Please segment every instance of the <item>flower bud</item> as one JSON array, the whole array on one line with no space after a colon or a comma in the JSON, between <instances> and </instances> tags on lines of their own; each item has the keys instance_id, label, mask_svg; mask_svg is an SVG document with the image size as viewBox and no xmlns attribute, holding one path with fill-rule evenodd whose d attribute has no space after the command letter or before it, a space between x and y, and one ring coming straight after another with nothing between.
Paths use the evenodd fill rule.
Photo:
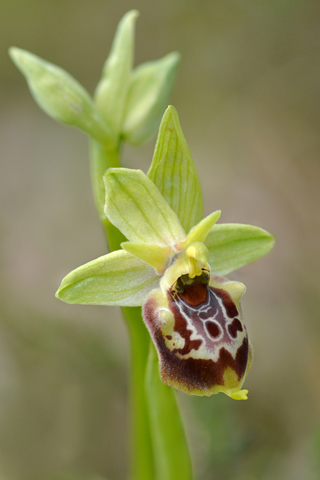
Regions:
<instances>
[{"instance_id":1,"label":"flower bud","mask_svg":"<svg viewBox=\"0 0 320 480\"><path fill-rule=\"evenodd\" d=\"M177 52L172 52L159 60L145 63L135 69L132 74L127 97L122 132L126 140L133 145L141 145L150 139L157 131L165 108L166 108L176 75L177 67L179 62L180 56Z\"/></svg>"},{"instance_id":2,"label":"flower bud","mask_svg":"<svg viewBox=\"0 0 320 480\"><path fill-rule=\"evenodd\" d=\"M50 116L60 122L78 127L100 142L107 146L110 142L110 135L107 128L95 107L88 93L77 80L64 70L57 66L50 63L27 51L12 46L9 52L12 59L21 72L25 76L32 94L39 106Z\"/></svg>"},{"instance_id":3,"label":"flower bud","mask_svg":"<svg viewBox=\"0 0 320 480\"><path fill-rule=\"evenodd\" d=\"M105 121L112 132L113 138L118 142L122 127L127 96L134 55L134 37L136 20L139 14L136 10L131 10L124 15L119 24L115 35L110 53L104 65L101 79L97 86L95 94L95 103L100 114Z\"/></svg>"}]
</instances>

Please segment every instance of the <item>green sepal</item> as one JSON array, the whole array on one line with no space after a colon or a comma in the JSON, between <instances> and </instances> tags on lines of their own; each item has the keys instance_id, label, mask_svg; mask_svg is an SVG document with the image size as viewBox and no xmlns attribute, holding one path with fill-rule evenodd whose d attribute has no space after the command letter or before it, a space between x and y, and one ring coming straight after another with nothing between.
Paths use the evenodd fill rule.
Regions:
<instances>
[{"instance_id":1,"label":"green sepal","mask_svg":"<svg viewBox=\"0 0 320 480\"><path fill-rule=\"evenodd\" d=\"M123 250L119 250L98 258L79 267L68 274L63 280L56 294L57 298L67 303L76 304L110 305L131 306L141 306L144 300L150 291L158 285L159 279L154 269L129 253Z\"/></svg>"},{"instance_id":2,"label":"green sepal","mask_svg":"<svg viewBox=\"0 0 320 480\"><path fill-rule=\"evenodd\" d=\"M104 65L101 79L97 86L95 94L95 100L98 110L112 132L115 140L117 142L121 131L131 72L133 64L134 52L134 34L136 18L140 14L135 10L131 10L125 14L118 25L110 53Z\"/></svg>"},{"instance_id":3,"label":"green sepal","mask_svg":"<svg viewBox=\"0 0 320 480\"><path fill-rule=\"evenodd\" d=\"M60 122L77 127L87 133L92 137L107 146L112 144L111 133L108 129L106 124L100 116L88 93L80 83L67 72L61 68L44 60L37 56L27 51L12 46L9 51L10 56L17 67L25 77L31 92L38 105L51 117Z\"/></svg>"},{"instance_id":4,"label":"green sepal","mask_svg":"<svg viewBox=\"0 0 320 480\"><path fill-rule=\"evenodd\" d=\"M194 242L203 242L209 233L212 228L219 218L221 214L221 210L217 210L209 215L203 219L196 225L191 229L187 236L185 240L178 245L178 248L182 250L186 248L190 244Z\"/></svg>"},{"instance_id":5,"label":"green sepal","mask_svg":"<svg viewBox=\"0 0 320 480\"><path fill-rule=\"evenodd\" d=\"M158 272L156 273L162 274L164 270L169 258L172 251L170 246L155 245L142 243L130 242L124 242L120 245L123 249L134 255L154 268Z\"/></svg>"},{"instance_id":6,"label":"green sepal","mask_svg":"<svg viewBox=\"0 0 320 480\"><path fill-rule=\"evenodd\" d=\"M105 173L104 177L106 192L105 214L109 219L126 237L130 241L140 243L145 243L161 245L173 245L181 241L185 238L185 233L176 215L164 199L157 188L149 178L140 170L127 169L123 168L111 168Z\"/></svg>"},{"instance_id":7,"label":"green sepal","mask_svg":"<svg viewBox=\"0 0 320 480\"><path fill-rule=\"evenodd\" d=\"M274 245L274 237L269 233L261 228L249 225L239 224L216 224L209 233L204 242L209 251L209 264L211 268L211 273L218 275L225 275L240 268L245 265L267 254Z\"/></svg>"},{"instance_id":8,"label":"green sepal","mask_svg":"<svg viewBox=\"0 0 320 480\"><path fill-rule=\"evenodd\" d=\"M130 143L137 146L147 142L157 131L163 112L167 105L168 101L175 79L180 56L177 52L173 52L158 60L145 63L139 66L132 72L130 82L126 104L122 133L125 139Z\"/></svg>"},{"instance_id":9,"label":"green sepal","mask_svg":"<svg viewBox=\"0 0 320 480\"><path fill-rule=\"evenodd\" d=\"M153 159L147 176L153 181L168 203L178 216L183 227L187 232L203 218L203 205L201 187L199 179L187 144L180 125L178 116L174 107L169 106L164 114L160 127Z\"/></svg>"}]
</instances>

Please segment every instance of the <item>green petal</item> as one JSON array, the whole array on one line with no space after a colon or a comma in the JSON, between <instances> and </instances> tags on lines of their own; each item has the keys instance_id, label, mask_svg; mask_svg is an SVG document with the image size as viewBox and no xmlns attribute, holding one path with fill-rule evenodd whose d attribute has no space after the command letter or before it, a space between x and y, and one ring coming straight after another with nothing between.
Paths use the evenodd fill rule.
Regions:
<instances>
[{"instance_id":1,"label":"green petal","mask_svg":"<svg viewBox=\"0 0 320 480\"><path fill-rule=\"evenodd\" d=\"M169 246L152 245L143 243L128 242L124 242L120 245L123 249L134 255L154 268L158 272L156 273L162 274L172 251L171 247Z\"/></svg>"},{"instance_id":2,"label":"green petal","mask_svg":"<svg viewBox=\"0 0 320 480\"><path fill-rule=\"evenodd\" d=\"M187 237L178 247L182 250L186 248L190 244L194 242L203 242L209 233L212 228L219 218L221 214L221 210L217 210L206 217L191 229Z\"/></svg>"},{"instance_id":3,"label":"green petal","mask_svg":"<svg viewBox=\"0 0 320 480\"><path fill-rule=\"evenodd\" d=\"M57 298L71 304L114 305L129 306L140 306L150 291L158 285L159 279L153 268L147 265L129 253L122 250L119 250L98 258L70 272L63 280L56 294Z\"/></svg>"},{"instance_id":4,"label":"green petal","mask_svg":"<svg viewBox=\"0 0 320 480\"><path fill-rule=\"evenodd\" d=\"M134 51L134 31L136 19L139 14L136 10L132 10L125 14L119 23L110 53L105 63L103 70L102 77L97 87L95 95L95 99L98 110L107 123L114 135L115 139L119 137L123 120L124 111L126 102L130 76L133 63Z\"/></svg>"},{"instance_id":5,"label":"green petal","mask_svg":"<svg viewBox=\"0 0 320 480\"><path fill-rule=\"evenodd\" d=\"M177 113L174 107L169 106L164 115L161 123L152 163L147 176L153 181L168 203L178 216L183 227L187 232L203 218L203 205L201 188L198 176L187 144L182 131Z\"/></svg>"},{"instance_id":6,"label":"green petal","mask_svg":"<svg viewBox=\"0 0 320 480\"><path fill-rule=\"evenodd\" d=\"M168 103L168 99L172 89L175 78L180 56L177 52L173 52L159 60L146 63L138 67L132 72L126 105L124 118L125 118L122 132L126 140L133 145L140 145L146 142L155 134L158 129L163 112Z\"/></svg>"},{"instance_id":7,"label":"green petal","mask_svg":"<svg viewBox=\"0 0 320 480\"><path fill-rule=\"evenodd\" d=\"M204 243L208 247L209 253L209 262L211 269L211 273L219 275L225 275L240 268L245 265L268 253L274 244L274 237L269 233L261 228L249 225L237 224L217 224L212 229L208 235Z\"/></svg>"},{"instance_id":8,"label":"green petal","mask_svg":"<svg viewBox=\"0 0 320 480\"><path fill-rule=\"evenodd\" d=\"M95 107L88 93L77 80L64 70L57 66L52 64L29 52L12 46L9 51L10 56L15 64L25 77L31 92L35 100L42 109L50 116L60 122L78 127L100 142L106 145L111 145L111 134Z\"/></svg>"},{"instance_id":9,"label":"green petal","mask_svg":"<svg viewBox=\"0 0 320 480\"><path fill-rule=\"evenodd\" d=\"M105 212L110 221L132 242L145 243L163 245L173 245L185 238L185 234L176 215L166 202L153 183L142 171L122 168L108 169L104 176L106 191L106 197Z\"/></svg>"}]
</instances>

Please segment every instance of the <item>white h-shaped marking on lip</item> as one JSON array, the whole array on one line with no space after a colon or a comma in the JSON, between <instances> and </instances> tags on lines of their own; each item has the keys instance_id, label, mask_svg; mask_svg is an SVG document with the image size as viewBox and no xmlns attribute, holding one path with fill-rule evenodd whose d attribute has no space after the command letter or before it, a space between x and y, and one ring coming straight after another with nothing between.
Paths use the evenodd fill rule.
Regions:
<instances>
[{"instance_id":1,"label":"white h-shaped marking on lip","mask_svg":"<svg viewBox=\"0 0 320 480\"><path fill-rule=\"evenodd\" d=\"M205 340L202 335L197 333L196 329L193 324L191 319L183 310L183 306L192 311L198 313L199 311L207 311L211 306L210 298L214 297L218 304L217 313L212 317L203 320L198 317L204 324L204 329L207 337L210 342L215 342L214 344L216 351L214 354L210 353L210 359L218 359L221 348L224 348L232 354L233 358L235 358L238 348L235 347L239 340L230 337L227 326L232 323L234 317L229 317L222 300L218 295L209 288L208 289L209 294L207 299L200 308L195 307L190 305L180 297L175 302L180 313L186 321L188 326L192 331L190 336L190 340ZM212 321L218 324L222 331L221 335L215 339L208 335L206 324L207 321ZM220 325L221 324L214 319L219 313L219 306L225 322L224 326ZM225 332L231 343L224 342L220 344L218 344ZM202 343L197 351L199 354L203 348L206 350L206 344L202 342ZM190 353L184 356L185 359L191 356L192 349ZM246 336L244 327L242 338ZM240 319L242 325L244 324Z\"/></svg>"}]
</instances>

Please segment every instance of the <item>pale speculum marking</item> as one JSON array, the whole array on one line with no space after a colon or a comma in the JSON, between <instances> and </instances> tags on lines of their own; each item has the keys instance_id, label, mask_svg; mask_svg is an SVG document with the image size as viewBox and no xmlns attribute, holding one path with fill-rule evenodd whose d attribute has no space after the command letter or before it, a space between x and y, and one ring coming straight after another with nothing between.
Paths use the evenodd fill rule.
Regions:
<instances>
[{"instance_id":1,"label":"pale speculum marking","mask_svg":"<svg viewBox=\"0 0 320 480\"><path fill-rule=\"evenodd\" d=\"M175 291L171 293L171 297L180 314L175 316L175 324L174 331L178 333L185 341L184 347L179 349L174 349L172 353L178 353L183 356L188 354L193 350L198 350L204 346L206 350L214 354L224 346L228 349L235 352L239 346L237 340L238 332L243 332L242 324L238 318L234 318L238 313L237 309L230 296L225 290L219 289L215 289L197 278L193 282L183 286L183 291Z\"/></svg>"}]
</instances>

